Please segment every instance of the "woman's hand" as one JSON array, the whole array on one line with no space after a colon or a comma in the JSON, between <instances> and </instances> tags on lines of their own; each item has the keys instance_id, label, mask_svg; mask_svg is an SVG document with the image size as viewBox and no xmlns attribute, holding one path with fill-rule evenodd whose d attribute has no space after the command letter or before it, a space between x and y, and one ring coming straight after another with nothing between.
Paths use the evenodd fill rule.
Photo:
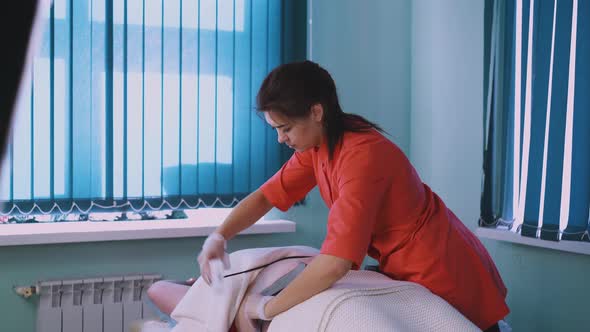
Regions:
<instances>
[{"instance_id":1,"label":"woman's hand","mask_svg":"<svg viewBox=\"0 0 590 332\"><path fill-rule=\"evenodd\" d=\"M272 317L268 317L265 309L267 304L274 296L265 296L258 294L249 294L244 300L245 311L248 318L255 320L263 320L268 321L272 319Z\"/></svg>"},{"instance_id":2,"label":"woman's hand","mask_svg":"<svg viewBox=\"0 0 590 332\"><path fill-rule=\"evenodd\" d=\"M229 255L225 252L226 246L226 240L220 233L211 233L204 243L201 251L197 259L200 267L201 275L207 284L211 286L212 277L211 260L218 259L222 261L225 269L230 269Z\"/></svg>"}]
</instances>

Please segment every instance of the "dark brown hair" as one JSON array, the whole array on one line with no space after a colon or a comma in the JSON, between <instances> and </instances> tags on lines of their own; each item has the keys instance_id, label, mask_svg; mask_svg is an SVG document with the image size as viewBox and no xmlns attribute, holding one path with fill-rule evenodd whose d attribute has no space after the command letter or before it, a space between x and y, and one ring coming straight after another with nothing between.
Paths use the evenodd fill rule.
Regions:
<instances>
[{"instance_id":1,"label":"dark brown hair","mask_svg":"<svg viewBox=\"0 0 590 332\"><path fill-rule=\"evenodd\" d=\"M341 141L345 132L355 132L368 131L374 129L384 132L379 126L356 114L344 113L340 107L335 83L328 71L312 61L304 61L284 64L274 69L264 80L258 92L256 100L256 107L259 112L273 111L294 119L308 117L314 104L321 104L323 108L323 123L326 133L330 159L332 159L335 148Z\"/></svg>"}]
</instances>

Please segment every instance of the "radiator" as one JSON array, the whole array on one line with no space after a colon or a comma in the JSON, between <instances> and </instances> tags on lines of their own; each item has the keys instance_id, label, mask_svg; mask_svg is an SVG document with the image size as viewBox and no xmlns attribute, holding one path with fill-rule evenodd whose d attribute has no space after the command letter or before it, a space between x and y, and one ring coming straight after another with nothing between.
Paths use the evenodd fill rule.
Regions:
<instances>
[{"instance_id":1,"label":"radiator","mask_svg":"<svg viewBox=\"0 0 590 332\"><path fill-rule=\"evenodd\" d=\"M162 277L158 275L133 275L127 276L88 278L84 279L42 281L37 284L39 299L37 315L37 332L127 332L132 321L157 317L152 305L147 304L147 288Z\"/></svg>"}]
</instances>

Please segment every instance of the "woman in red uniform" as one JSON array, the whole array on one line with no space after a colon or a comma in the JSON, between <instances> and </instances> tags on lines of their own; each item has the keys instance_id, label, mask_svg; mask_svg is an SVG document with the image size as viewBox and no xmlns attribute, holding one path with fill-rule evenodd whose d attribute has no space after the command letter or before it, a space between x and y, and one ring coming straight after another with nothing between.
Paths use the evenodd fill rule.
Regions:
<instances>
[{"instance_id":1,"label":"woman in red uniform","mask_svg":"<svg viewBox=\"0 0 590 332\"><path fill-rule=\"evenodd\" d=\"M325 202L330 210L327 222L327 235L321 247L321 252L293 282L275 297L250 299L251 306L259 308L257 318L268 319L300 303L331 286L351 269L358 269L366 254L378 261L380 271L393 279L419 283L447 301L482 330L498 330L497 322L506 316L509 310L505 302L506 289L491 258L482 244L445 205L441 199L424 184L404 154L397 146L382 135L380 127L356 115L344 113L339 105L335 84L328 72L312 61L281 65L271 72L263 82L257 97L257 109L263 113L268 124L277 130L279 143L287 144L296 151L287 163L259 189L240 202L220 227L208 238L198 258L204 280L211 281L209 259L223 257L225 242L267 213L273 206L285 211L317 185Z\"/></svg>"}]
</instances>

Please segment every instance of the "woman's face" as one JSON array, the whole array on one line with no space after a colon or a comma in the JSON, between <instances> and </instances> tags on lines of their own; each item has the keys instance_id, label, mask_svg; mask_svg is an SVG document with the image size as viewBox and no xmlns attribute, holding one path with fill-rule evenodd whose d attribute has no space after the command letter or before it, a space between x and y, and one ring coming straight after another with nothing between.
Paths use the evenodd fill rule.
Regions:
<instances>
[{"instance_id":1,"label":"woman's face","mask_svg":"<svg viewBox=\"0 0 590 332\"><path fill-rule=\"evenodd\" d=\"M269 125L276 129L279 143L283 143L295 150L301 152L311 148L319 146L322 142L323 136L323 127L322 122L323 110L321 104L317 104L312 107L312 110L308 116L304 118L291 119L278 112L269 111L264 113L266 121Z\"/></svg>"}]
</instances>

